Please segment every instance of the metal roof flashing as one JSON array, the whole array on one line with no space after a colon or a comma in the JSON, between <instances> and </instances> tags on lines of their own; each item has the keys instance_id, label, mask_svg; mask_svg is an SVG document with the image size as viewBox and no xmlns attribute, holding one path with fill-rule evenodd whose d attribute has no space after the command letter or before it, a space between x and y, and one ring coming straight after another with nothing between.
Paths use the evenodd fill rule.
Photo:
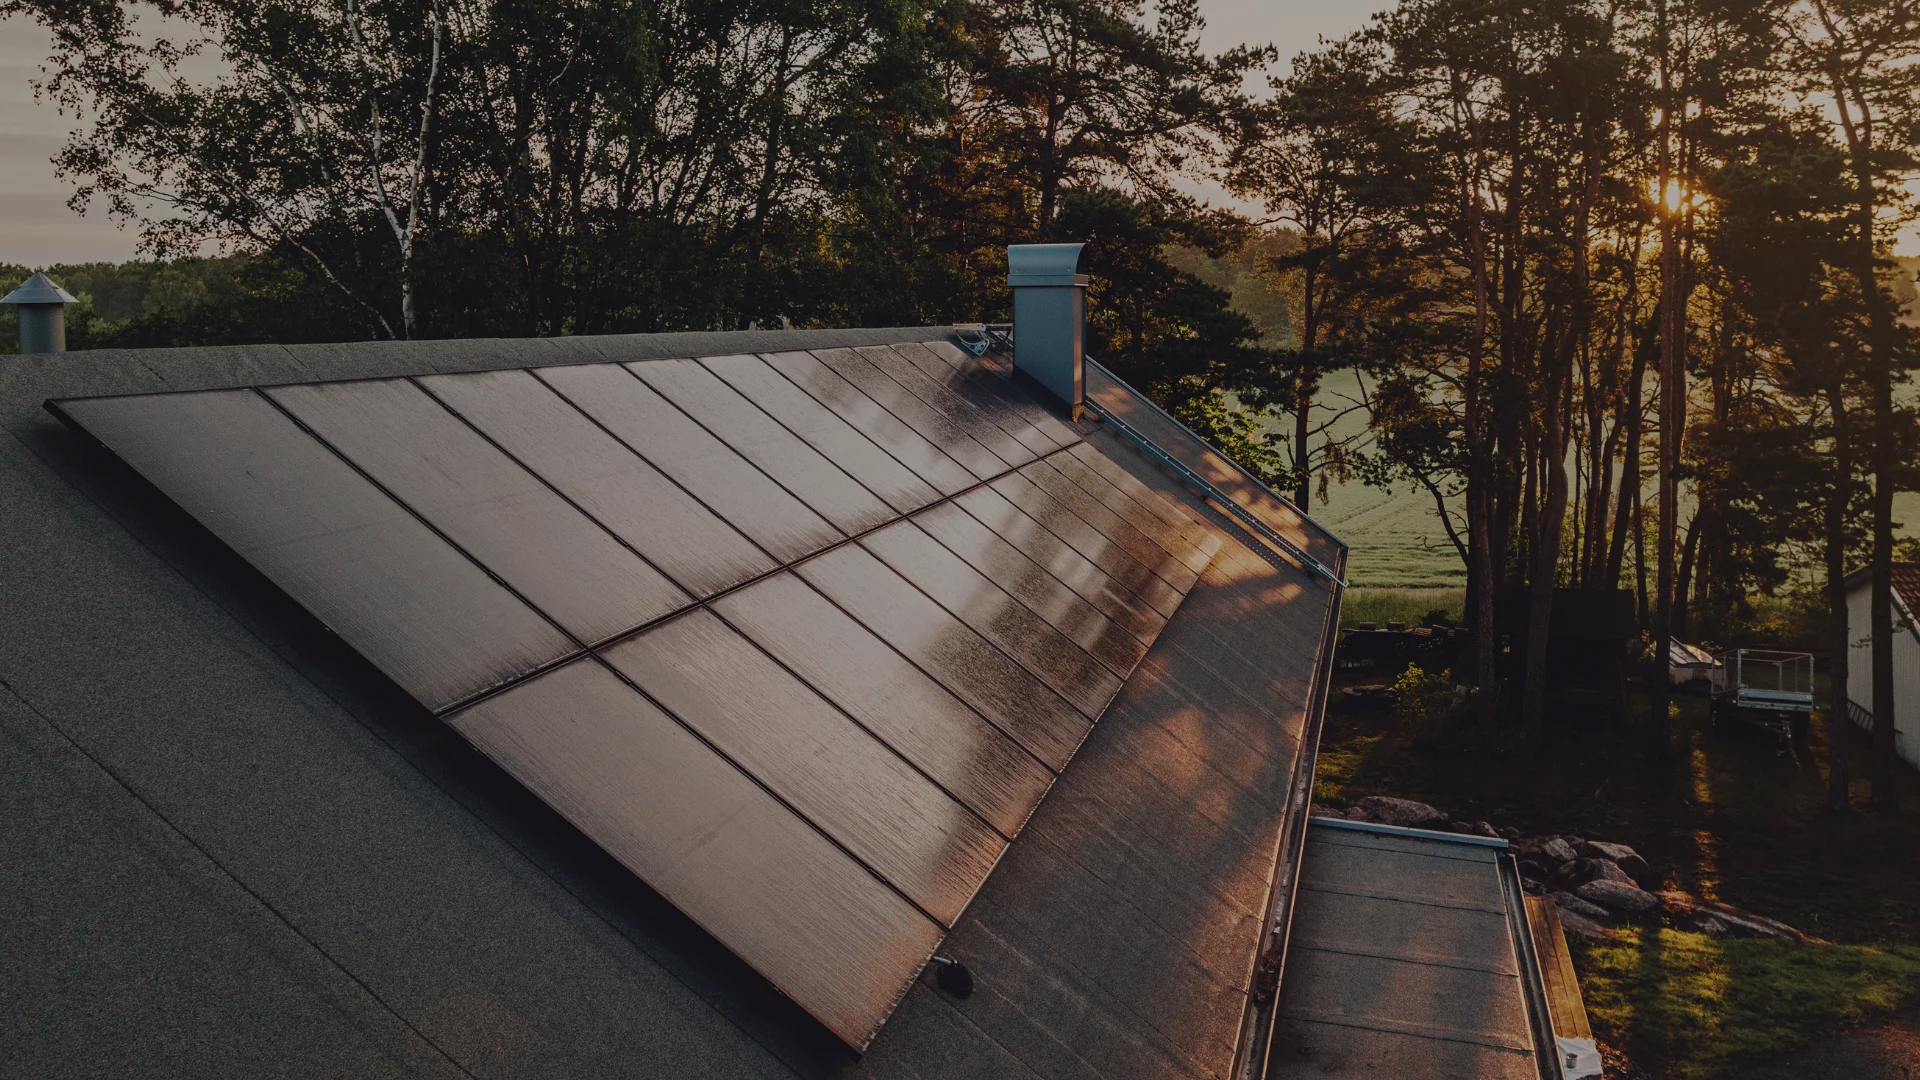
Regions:
<instances>
[{"instance_id":1,"label":"metal roof flashing","mask_svg":"<svg viewBox=\"0 0 1920 1080\"><path fill-rule=\"evenodd\" d=\"M1008 248L1009 273L1007 282L1010 287L1086 286L1090 282L1089 276L1081 271L1086 245L1079 243L1047 244L1013 245Z\"/></svg>"}]
</instances>

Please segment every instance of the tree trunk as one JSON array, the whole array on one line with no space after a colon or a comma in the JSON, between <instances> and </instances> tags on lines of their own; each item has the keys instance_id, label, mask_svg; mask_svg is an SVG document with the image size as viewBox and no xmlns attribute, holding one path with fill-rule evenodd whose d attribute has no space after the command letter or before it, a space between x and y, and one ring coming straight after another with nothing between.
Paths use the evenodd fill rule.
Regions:
<instances>
[{"instance_id":1,"label":"tree trunk","mask_svg":"<svg viewBox=\"0 0 1920 1080\"><path fill-rule=\"evenodd\" d=\"M1848 681L1851 648L1847 590L1845 583L1846 524L1850 503L1852 475L1844 389L1837 381L1827 390L1832 414L1835 461L1833 489L1825 508L1826 543L1825 555L1830 612L1832 657L1830 668L1831 703L1828 717L1829 763L1828 805L1832 811L1843 812L1850 810L1850 782L1849 741L1852 722Z\"/></svg>"},{"instance_id":2,"label":"tree trunk","mask_svg":"<svg viewBox=\"0 0 1920 1080\"><path fill-rule=\"evenodd\" d=\"M1689 586L1704 532L1701 510L1696 510L1696 514L1689 525L1682 549L1676 581L1671 633L1674 638L1688 637Z\"/></svg>"},{"instance_id":3,"label":"tree trunk","mask_svg":"<svg viewBox=\"0 0 1920 1080\"><path fill-rule=\"evenodd\" d=\"M1642 435L1644 416L1644 376L1659 324L1659 310L1657 306L1636 348L1623 406L1623 419L1627 426L1617 509L1604 579L1604 588L1617 588L1624 565L1625 540L1629 526L1638 531L1640 525L1638 512L1642 486ZM1646 622L1644 590L1642 586L1639 620L1643 627Z\"/></svg>"}]
</instances>

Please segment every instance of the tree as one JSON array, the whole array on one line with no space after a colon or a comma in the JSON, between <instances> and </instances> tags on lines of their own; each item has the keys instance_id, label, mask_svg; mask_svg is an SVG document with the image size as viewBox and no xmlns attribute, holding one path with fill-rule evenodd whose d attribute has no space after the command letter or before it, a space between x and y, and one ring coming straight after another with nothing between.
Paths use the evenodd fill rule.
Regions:
<instances>
[{"instance_id":1,"label":"tree","mask_svg":"<svg viewBox=\"0 0 1920 1080\"><path fill-rule=\"evenodd\" d=\"M1895 631L1892 600L1893 494L1902 483L1903 422L1895 407L1893 387L1917 361L1914 334L1896 325L1895 302L1884 281L1888 231L1910 213L1901 182L1920 165L1914 154L1920 149L1920 7L1906 0L1809 0L1789 11L1786 22L1803 88L1826 95L1844 140L1853 192L1845 264L1854 279L1866 315L1865 350L1872 422L1871 469L1873 476L1872 511L1871 604L1875 755L1873 803L1884 810L1896 809L1892 637Z\"/></svg>"},{"instance_id":2,"label":"tree","mask_svg":"<svg viewBox=\"0 0 1920 1080\"><path fill-rule=\"evenodd\" d=\"M1315 467L1311 416L1319 381L1332 370L1355 363L1368 322L1407 291L1394 215L1397 209L1421 199L1422 178L1414 172L1404 127L1391 112L1393 98L1382 71L1381 43L1374 36L1356 35L1295 59L1291 76L1271 80L1276 97L1257 138L1244 141L1234 154L1229 175L1238 194L1261 201L1274 221L1288 225L1300 238L1297 246L1270 259L1269 273L1297 284L1297 341L1278 359L1278 384L1260 396L1293 413L1291 477L1296 504L1308 506Z\"/></svg>"}]
</instances>

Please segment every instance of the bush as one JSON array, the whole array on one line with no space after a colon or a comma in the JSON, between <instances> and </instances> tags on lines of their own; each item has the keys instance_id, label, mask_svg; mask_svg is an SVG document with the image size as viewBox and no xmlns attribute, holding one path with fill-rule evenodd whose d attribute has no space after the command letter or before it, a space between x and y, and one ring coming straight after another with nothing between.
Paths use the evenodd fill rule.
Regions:
<instances>
[{"instance_id":1,"label":"bush","mask_svg":"<svg viewBox=\"0 0 1920 1080\"><path fill-rule=\"evenodd\" d=\"M1404 724L1422 730L1438 729L1457 712L1460 704L1455 691L1450 669L1431 674L1416 664L1410 664L1392 685L1398 699L1394 709Z\"/></svg>"}]
</instances>

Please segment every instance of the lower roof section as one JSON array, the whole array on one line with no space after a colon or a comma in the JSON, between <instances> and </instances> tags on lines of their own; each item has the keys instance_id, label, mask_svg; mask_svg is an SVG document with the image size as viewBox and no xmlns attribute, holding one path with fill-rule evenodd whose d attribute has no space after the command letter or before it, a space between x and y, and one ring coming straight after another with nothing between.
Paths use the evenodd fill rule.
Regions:
<instances>
[{"instance_id":1,"label":"lower roof section","mask_svg":"<svg viewBox=\"0 0 1920 1080\"><path fill-rule=\"evenodd\" d=\"M1266 1076L1278 1080L1328 1080L1389 1075L1407 1080L1558 1080L1552 1055L1537 1052L1548 1037L1542 983L1515 870L1502 842L1317 819L1308 828Z\"/></svg>"}]
</instances>

